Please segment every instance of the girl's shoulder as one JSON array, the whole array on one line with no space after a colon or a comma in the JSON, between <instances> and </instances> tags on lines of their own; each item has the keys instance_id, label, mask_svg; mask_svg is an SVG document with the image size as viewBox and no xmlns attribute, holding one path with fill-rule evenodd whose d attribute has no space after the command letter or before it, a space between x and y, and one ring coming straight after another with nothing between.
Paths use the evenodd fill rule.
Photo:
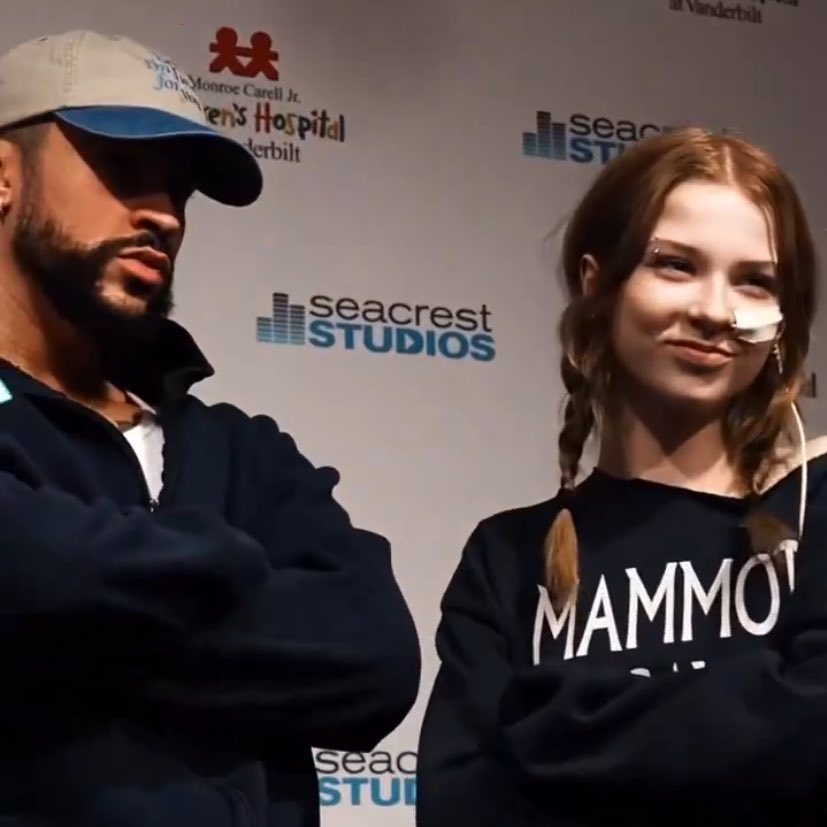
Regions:
<instances>
[{"instance_id":1,"label":"girl's shoulder","mask_svg":"<svg viewBox=\"0 0 827 827\"><path fill-rule=\"evenodd\" d=\"M825 489L825 482L827 482L827 435L822 435L807 441L804 452L798 444L787 444L778 449L774 463L762 487L762 493L769 493L773 490L791 483L800 484L795 478L801 471L806 457L808 484L808 494L810 498L819 496Z\"/></svg>"}]
</instances>

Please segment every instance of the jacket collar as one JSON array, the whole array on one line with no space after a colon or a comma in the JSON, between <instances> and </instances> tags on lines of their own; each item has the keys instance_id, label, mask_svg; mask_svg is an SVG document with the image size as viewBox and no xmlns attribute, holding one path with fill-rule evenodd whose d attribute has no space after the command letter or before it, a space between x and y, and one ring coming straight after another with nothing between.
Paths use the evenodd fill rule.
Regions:
<instances>
[{"instance_id":1,"label":"jacket collar","mask_svg":"<svg viewBox=\"0 0 827 827\"><path fill-rule=\"evenodd\" d=\"M196 383L212 376L214 370L187 330L173 320L165 320L155 341L132 352L110 368L107 379L122 390L130 392L154 408L182 399ZM6 360L0 359L0 379L12 393L46 396L58 395L53 390L21 370Z\"/></svg>"}]
</instances>

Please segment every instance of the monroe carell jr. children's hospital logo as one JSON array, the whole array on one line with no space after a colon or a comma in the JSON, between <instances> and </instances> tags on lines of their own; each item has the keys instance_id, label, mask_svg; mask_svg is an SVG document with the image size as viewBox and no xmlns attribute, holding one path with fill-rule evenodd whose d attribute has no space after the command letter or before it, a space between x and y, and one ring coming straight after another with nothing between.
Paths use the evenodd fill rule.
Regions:
<instances>
[{"instance_id":1,"label":"monroe carell jr. children's hospital logo","mask_svg":"<svg viewBox=\"0 0 827 827\"><path fill-rule=\"evenodd\" d=\"M235 28L224 26L218 29L207 50L207 76L192 76L192 85L203 101L206 118L212 125L230 132L240 131L247 134L246 145L255 156L266 161L297 163L305 161L312 144L342 144L346 136L345 116L327 108L306 103L296 88L283 82L282 73L283 52L277 45L272 35L263 31L255 31L245 40Z\"/></svg>"}]
</instances>

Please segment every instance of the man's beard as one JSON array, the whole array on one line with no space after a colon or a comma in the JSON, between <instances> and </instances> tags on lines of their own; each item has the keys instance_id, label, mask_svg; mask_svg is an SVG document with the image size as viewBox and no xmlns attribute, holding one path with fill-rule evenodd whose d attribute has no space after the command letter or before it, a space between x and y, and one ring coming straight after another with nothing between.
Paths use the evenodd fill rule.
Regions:
<instances>
[{"instance_id":1,"label":"man's beard","mask_svg":"<svg viewBox=\"0 0 827 827\"><path fill-rule=\"evenodd\" d=\"M164 253L172 260L171 252L160 235L147 231L141 231L128 238L113 239L88 247L73 243L54 220L39 214L31 198L24 197L18 222L12 238L12 252L20 269L39 290L59 316L92 342L103 358L110 358L150 343L157 337L160 326L173 310L172 273L164 284L148 301L142 313L118 308L102 295L104 274L107 267L120 252L127 248L150 247Z\"/></svg>"}]
</instances>

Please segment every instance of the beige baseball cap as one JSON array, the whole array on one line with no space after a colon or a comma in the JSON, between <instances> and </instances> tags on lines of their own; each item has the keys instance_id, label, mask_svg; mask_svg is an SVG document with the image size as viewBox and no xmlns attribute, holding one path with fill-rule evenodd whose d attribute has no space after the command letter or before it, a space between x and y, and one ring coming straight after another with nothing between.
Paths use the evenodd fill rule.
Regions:
<instances>
[{"instance_id":1,"label":"beige baseball cap","mask_svg":"<svg viewBox=\"0 0 827 827\"><path fill-rule=\"evenodd\" d=\"M196 189L212 199L237 207L255 202L262 189L262 173L257 160L244 145L209 126L188 74L166 57L126 37L78 29L65 33L40 37L17 46L0 57L0 130L47 114L88 133L120 140L169 140L186 141L195 161Z\"/></svg>"}]
</instances>

